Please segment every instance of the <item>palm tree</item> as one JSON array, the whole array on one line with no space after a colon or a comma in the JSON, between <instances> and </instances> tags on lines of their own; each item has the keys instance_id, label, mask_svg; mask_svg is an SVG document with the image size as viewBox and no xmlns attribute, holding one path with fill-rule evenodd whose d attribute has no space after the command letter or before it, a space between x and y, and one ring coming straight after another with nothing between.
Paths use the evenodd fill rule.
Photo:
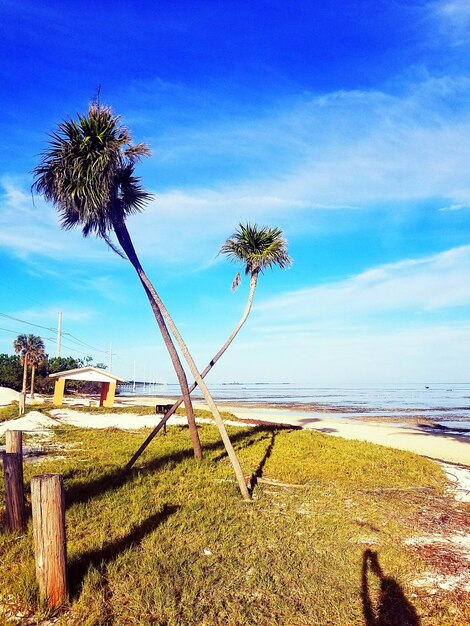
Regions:
<instances>
[{"instance_id":1,"label":"palm tree","mask_svg":"<svg viewBox=\"0 0 470 626\"><path fill-rule=\"evenodd\" d=\"M185 400L195 455L201 458L202 450L196 451L196 436L199 441L185 373L168 331L167 324L173 334L212 412L236 475L243 497L248 500L250 496L238 459L235 454L219 412L177 328L152 284L141 266L125 223L126 216L141 211L151 196L144 190L134 172L135 163L142 157L149 154L149 148L143 144L133 145L128 129L121 125L118 116L114 116L110 108L93 102L89 107L87 115L59 124L58 130L52 134L49 148L42 156L41 164L34 170L35 179L33 189L55 205L61 217L62 226L67 229L80 225L84 236L93 233L104 239L115 252L121 252L109 238L113 231L123 251L134 267L144 288L174 365Z\"/></svg>"},{"instance_id":2,"label":"palm tree","mask_svg":"<svg viewBox=\"0 0 470 626\"><path fill-rule=\"evenodd\" d=\"M120 117L114 115L109 107L94 102L89 106L87 115L59 123L57 130L51 134L48 148L42 155L41 161L34 171L35 180L32 189L54 204L60 215L62 228L68 229L80 226L85 237L93 234L104 239L109 246L121 256L125 255L109 238L114 232L123 251L135 269L145 290L180 384L184 400L195 458L202 459L202 451L185 373L159 307L155 303L149 288L151 284L145 274L136 253L125 223L127 216L141 211L152 196L140 185L140 179L134 175L135 164L143 157L151 153L145 144L133 144L129 130L120 123Z\"/></svg>"},{"instance_id":3,"label":"palm tree","mask_svg":"<svg viewBox=\"0 0 470 626\"><path fill-rule=\"evenodd\" d=\"M31 342L29 354L28 359L31 366L31 379L30 396L31 400L34 400L34 396L35 374L36 367L42 363L45 357L45 348L43 340L40 337L34 336L34 341Z\"/></svg>"},{"instance_id":4,"label":"palm tree","mask_svg":"<svg viewBox=\"0 0 470 626\"><path fill-rule=\"evenodd\" d=\"M22 393L26 395L27 376L28 364L28 360L30 344L29 338L33 338L35 335L29 335L21 334L13 341L13 346L16 354L20 354L20 361L23 366L23 374Z\"/></svg>"},{"instance_id":5,"label":"palm tree","mask_svg":"<svg viewBox=\"0 0 470 626\"><path fill-rule=\"evenodd\" d=\"M219 252L235 262L243 263L245 267L245 274L250 276L250 287L247 304L241 318L224 344L203 371L201 377L205 377L231 344L245 322L251 310L259 275L267 268L278 266L282 269L290 266L292 261L287 252L287 244L281 229L264 226L260 228L256 225L252 226L248 224L241 224L231 238L227 239ZM183 399L180 397L167 412L163 418L142 444L126 465L127 470L131 468L135 462L166 422L181 404ZM232 290L236 289L240 282L240 274L237 273L232 284ZM192 392L198 385L195 381L188 390Z\"/></svg>"},{"instance_id":6,"label":"palm tree","mask_svg":"<svg viewBox=\"0 0 470 626\"><path fill-rule=\"evenodd\" d=\"M44 343L41 337L30 334L29 335L21 334L14 340L13 345L16 353L20 355L21 362L23 365L23 373L22 396L23 404L26 395L27 377L27 370L30 365L32 369L31 382L31 399L34 399L34 387L35 367L41 362L44 357L45 348Z\"/></svg>"}]
</instances>

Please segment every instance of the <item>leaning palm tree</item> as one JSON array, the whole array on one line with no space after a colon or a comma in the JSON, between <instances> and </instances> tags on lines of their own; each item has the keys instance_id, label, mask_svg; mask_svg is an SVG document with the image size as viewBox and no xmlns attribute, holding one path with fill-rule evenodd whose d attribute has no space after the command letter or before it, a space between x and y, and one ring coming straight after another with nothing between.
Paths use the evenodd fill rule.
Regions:
<instances>
[{"instance_id":1,"label":"leaning palm tree","mask_svg":"<svg viewBox=\"0 0 470 626\"><path fill-rule=\"evenodd\" d=\"M30 398L34 401L34 395L35 375L36 367L41 364L44 360L45 356L45 348L43 340L39 337L35 336L33 341L31 343L29 354L29 362L31 366Z\"/></svg>"},{"instance_id":2,"label":"leaning palm tree","mask_svg":"<svg viewBox=\"0 0 470 626\"><path fill-rule=\"evenodd\" d=\"M123 251L134 267L144 288L172 359L185 399L188 414L192 408L186 377L168 331L167 324L173 334L212 412L236 475L243 498L251 498L241 468L219 412L178 330L155 289L141 266L124 220L129 214L141 211L151 196L142 187L139 179L134 174L135 163L142 157L149 154L149 148L143 144L133 145L130 134L108 107L94 103L89 106L88 114L60 124L58 130L52 135L49 150L44 153L40 165L34 170L35 178L33 189L55 204L60 214L63 227L68 228L80 225L84 236L94 233L105 240L114 251L121 252L109 238L113 231ZM192 433L198 436L193 413L194 428Z\"/></svg>"},{"instance_id":3,"label":"leaning palm tree","mask_svg":"<svg viewBox=\"0 0 470 626\"><path fill-rule=\"evenodd\" d=\"M290 266L292 261L287 252L287 243L283 236L282 230L278 228L252 226L248 224L240 224L236 231L222 246L220 253L226 255L230 260L244 264L245 274L250 276L250 286L247 304L241 318L222 347L211 360L201 374L202 379L206 376L230 345L244 324L251 310L259 275L267 268L278 266L282 269ZM182 403L183 399L181 396L172 406L125 466L128 471L159 431ZM236 289L240 283L240 273L237 272L232 284L232 290ZM198 386L196 381L189 388L190 393Z\"/></svg>"},{"instance_id":4,"label":"leaning palm tree","mask_svg":"<svg viewBox=\"0 0 470 626\"><path fill-rule=\"evenodd\" d=\"M149 148L144 144L133 144L129 130L121 124L119 116L115 116L109 107L93 102L89 107L86 115L60 123L57 130L51 134L49 147L42 155L41 161L34 171L35 180L32 189L53 203L58 210L63 228L68 229L80 226L85 237L93 234L105 240L108 245L121 256L127 256L137 273L149 300L165 344L173 364L183 395L195 458L202 458L202 451L185 373L159 307L155 302L151 292L153 288L144 271L136 253L125 222L129 215L141 211L152 196L144 190L134 172L135 165L141 158L150 154ZM114 231L121 248L117 247L110 239Z\"/></svg>"}]
</instances>

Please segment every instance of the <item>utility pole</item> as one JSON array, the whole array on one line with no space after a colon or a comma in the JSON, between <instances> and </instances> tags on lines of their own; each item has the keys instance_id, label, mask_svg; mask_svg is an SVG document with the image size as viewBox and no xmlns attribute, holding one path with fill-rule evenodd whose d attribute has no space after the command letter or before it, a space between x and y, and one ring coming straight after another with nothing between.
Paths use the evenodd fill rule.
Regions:
<instances>
[{"instance_id":1,"label":"utility pole","mask_svg":"<svg viewBox=\"0 0 470 626\"><path fill-rule=\"evenodd\" d=\"M62 314L60 311L58 314L58 323L57 342L57 346L56 357L60 357L61 347L61 332L62 318Z\"/></svg>"},{"instance_id":2,"label":"utility pole","mask_svg":"<svg viewBox=\"0 0 470 626\"><path fill-rule=\"evenodd\" d=\"M111 375L112 371L112 345L110 342L109 350L108 367L109 372Z\"/></svg>"}]
</instances>

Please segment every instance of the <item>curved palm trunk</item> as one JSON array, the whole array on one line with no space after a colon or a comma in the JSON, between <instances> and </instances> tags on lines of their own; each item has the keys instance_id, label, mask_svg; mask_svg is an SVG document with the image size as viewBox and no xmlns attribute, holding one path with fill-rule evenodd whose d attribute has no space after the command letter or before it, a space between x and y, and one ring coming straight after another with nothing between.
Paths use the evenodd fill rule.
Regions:
<instances>
[{"instance_id":1,"label":"curved palm trunk","mask_svg":"<svg viewBox=\"0 0 470 626\"><path fill-rule=\"evenodd\" d=\"M194 451L194 455L196 459L202 459L202 449L197 428L186 376L179 357L167 328L160 309L153 295L156 292L146 275L141 265L136 253L126 226L123 222L114 224L114 229L118 240L120 244L137 273L142 284L145 290L154 314L165 344L173 364L182 392L186 410L191 439Z\"/></svg>"},{"instance_id":2,"label":"curved palm trunk","mask_svg":"<svg viewBox=\"0 0 470 626\"><path fill-rule=\"evenodd\" d=\"M33 364L32 366L31 379L30 396L31 400L34 400L34 394L35 374L35 365Z\"/></svg>"},{"instance_id":3,"label":"curved palm trunk","mask_svg":"<svg viewBox=\"0 0 470 626\"><path fill-rule=\"evenodd\" d=\"M144 278L148 281L146 285L154 300L175 338L181 350L195 379L201 390L202 394L212 413L225 447L235 473L237 480L243 499L247 500L251 499L241 466L232 445L219 411L201 375L198 370L192 357L184 341L167 310L157 293L146 277Z\"/></svg>"},{"instance_id":4,"label":"curved palm trunk","mask_svg":"<svg viewBox=\"0 0 470 626\"><path fill-rule=\"evenodd\" d=\"M250 312L252 306L254 295L256 289L258 277L258 272L251 274L250 283L250 289L247 304L240 320L224 344L201 373L201 378L204 378L211 370L227 349L244 324ZM145 440L129 461L125 467L126 471L130 470L136 461L160 430L183 402L182 395L165 414L162 419ZM189 388L190 394L197 387L198 383L194 382Z\"/></svg>"}]
</instances>

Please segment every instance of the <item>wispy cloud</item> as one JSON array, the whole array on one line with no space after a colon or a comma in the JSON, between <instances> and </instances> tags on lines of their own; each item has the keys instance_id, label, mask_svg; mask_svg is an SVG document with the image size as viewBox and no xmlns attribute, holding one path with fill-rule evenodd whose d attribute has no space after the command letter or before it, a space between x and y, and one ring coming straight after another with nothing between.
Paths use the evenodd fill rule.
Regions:
<instances>
[{"instance_id":1,"label":"wispy cloud","mask_svg":"<svg viewBox=\"0 0 470 626\"><path fill-rule=\"evenodd\" d=\"M128 220L138 250L146 260L202 268L216 255L220 245L240 221L275 222L299 236L312 226L312 217L319 211L345 211L344 220L353 219L358 210L433 200L448 208L469 204L468 167L470 160L470 79L443 77L439 79L426 76L419 81L394 84L389 91L340 91L316 97L303 96L280 103L267 112L238 119L201 123L196 130L173 131L160 138L153 161L146 165L145 184L157 195L144 213ZM83 241L78 231L60 233L53 209L37 198L35 207L23 185L5 177L2 182L4 190L0 205L0 243L22 257L32 254L55 258L63 257L65 252L77 259L113 259L102 242ZM165 171L165 189L158 191L161 172ZM179 177L185 171L192 172L192 178L180 182Z\"/></svg>"},{"instance_id":2,"label":"wispy cloud","mask_svg":"<svg viewBox=\"0 0 470 626\"><path fill-rule=\"evenodd\" d=\"M317 332L318 328L333 327L350 329L355 326L372 328L378 320L383 325L383 315L389 315L393 325L402 324L401 313L406 312L406 324L413 324L418 320L423 321L419 316L470 305L470 246L463 246L435 255L380 266L340 281L290 292L267 300L257 306L256 310L261 319L269 318L274 325L280 319L292 329L291 323L301 332L309 330ZM270 323L267 333L274 331ZM282 330L282 322L276 327Z\"/></svg>"},{"instance_id":3,"label":"wispy cloud","mask_svg":"<svg viewBox=\"0 0 470 626\"><path fill-rule=\"evenodd\" d=\"M470 209L470 202L465 202L463 203L458 203L443 207L438 210L443 212L448 211L458 211L463 210Z\"/></svg>"},{"instance_id":4,"label":"wispy cloud","mask_svg":"<svg viewBox=\"0 0 470 626\"><path fill-rule=\"evenodd\" d=\"M470 3L466 0L441 0L430 5L431 10L437 22L440 29L447 37L452 44L457 46L467 44L470 38Z\"/></svg>"}]
</instances>

